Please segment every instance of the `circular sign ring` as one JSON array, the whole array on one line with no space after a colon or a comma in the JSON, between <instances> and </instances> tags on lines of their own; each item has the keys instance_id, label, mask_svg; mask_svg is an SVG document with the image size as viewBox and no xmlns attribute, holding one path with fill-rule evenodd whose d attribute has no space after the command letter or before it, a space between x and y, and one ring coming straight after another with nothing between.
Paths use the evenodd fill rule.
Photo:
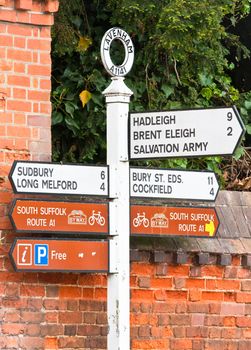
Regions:
<instances>
[{"instance_id":1,"label":"circular sign ring","mask_svg":"<svg viewBox=\"0 0 251 350\"><path fill-rule=\"evenodd\" d=\"M134 60L134 47L132 41L130 37L122 28L115 27L108 30L105 34L102 39L101 46L101 56L103 64L107 72L112 76L125 76L131 70ZM122 42L124 47L125 52L125 56L124 60L122 64L118 66L113 63L110 55L110 51L111 45L114 40L118 40Z\"/></svg>"}]
</instances>

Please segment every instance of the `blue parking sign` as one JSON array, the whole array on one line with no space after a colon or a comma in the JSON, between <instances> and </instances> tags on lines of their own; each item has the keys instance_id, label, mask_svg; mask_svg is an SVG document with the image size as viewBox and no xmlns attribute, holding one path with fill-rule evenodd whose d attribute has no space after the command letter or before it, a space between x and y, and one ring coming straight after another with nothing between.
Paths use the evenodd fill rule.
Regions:
<instances>
[{"instance_id":1,"label":"blue parking sign","mask_svg":"<svg viewBox=\"0 0 251 350\"><path fill-rule=\"evenodd\" d=\"M34 264L37 265L41 266L41 265L45 266L48 265L49 255L49 249L48 244L35 244L34 247Z\"/></svg>"}]
</instances>

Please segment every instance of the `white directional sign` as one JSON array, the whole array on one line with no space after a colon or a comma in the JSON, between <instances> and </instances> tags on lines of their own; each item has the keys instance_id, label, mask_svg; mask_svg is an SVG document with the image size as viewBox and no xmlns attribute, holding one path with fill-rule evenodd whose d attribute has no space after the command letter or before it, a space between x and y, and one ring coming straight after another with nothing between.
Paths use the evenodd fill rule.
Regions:
<instances>
[{"instance_id":1,"label":"white directional sign","mask_svg":"<svg viewBox=\"0 0 251 350\"><path fill-rule=\"evenodd\" d=\"M204 201L214 201L219 190L219 186L215 173L207 171L203 172L199 171L187 171L167 169L154 169L130 167L130 191L131 197L155 198L166 199L199 200Z\"/></svg>"},{"instance_id":2,"label":"white directional sign","mask_svg":"<svg viewBox=\"0 0 251 350\"><path fill-rule=\"evenodd\" d=\"M87 195L108 196L108 166L93 166L75 165L51 163L36 162L14 161L9 176L12 185L15 193L51 194L66 195Z\"/></svg>"},{"instance_id":3,"label":"white directional sign","mask_svg":"<svg viewBox=\"0 0 251 350\"><path fill-rule=\"evenodd\" d=\"M143 159L158 158L181 157L189 157L215 155L232 155L234 152L244 132L244 127L236 107L223 107L225 108L181 110L154 112L130 113L130 159Z\"/></svg>"}]
</instances>

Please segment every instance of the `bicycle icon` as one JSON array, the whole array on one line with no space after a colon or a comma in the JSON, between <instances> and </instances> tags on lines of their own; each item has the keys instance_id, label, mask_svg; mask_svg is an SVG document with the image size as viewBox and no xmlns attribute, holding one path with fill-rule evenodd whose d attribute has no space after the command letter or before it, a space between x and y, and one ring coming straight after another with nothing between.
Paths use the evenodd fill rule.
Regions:
<instances>
[{"instance_id":1,"label":"bicycle icon","mask_svg":"<svg viewBox=\"0 0 251 350\"><path fill-rule=\"evenodd\" d=\"M137 213L137 218L136 216L133 220L133 226L136 227L141 226L143 223L143 225L145 228L149 226L149 221L145 216L145 212L141 213L143 214Z\"/></svg>"},{"instance_id":2,"label":"bicycle icon","mask_svg":"<svg viewBox=\"0 0 251 350\"><path fill-rule=\"evenodd\" d=\"M101 217L101 213L100 211L96 212L95 211L94 209L92 212L92 216L90 216L88 221L91 226L93 226L95 223L95 221L98 225L103 226L105 225L105 219L102 215Z\"/></svg>"}]
</instances>

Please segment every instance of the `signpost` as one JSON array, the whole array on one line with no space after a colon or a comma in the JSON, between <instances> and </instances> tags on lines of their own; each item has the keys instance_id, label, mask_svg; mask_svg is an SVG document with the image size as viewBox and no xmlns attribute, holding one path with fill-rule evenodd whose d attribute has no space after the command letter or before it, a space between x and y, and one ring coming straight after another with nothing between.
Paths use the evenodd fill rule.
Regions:
<instances>
[{"instance_id":1,"label":"signpost","mask_svg":"<svg viewBox=\"0 0 251 350\"><path fill-rule=\"evenodd\" d=\"M157 206L133 205L131 208L131 235L144 236L150 235L151 236L183 236L206 237L213 237L216 235L219 223L215 208L193 207L173 207Z\"/></svg>"},{"instance_id":2,"label":"signpost","mask_svg":"<svg viewBox=\"0 0 251 350\"><path fill-rule=\"evenodd\" d=\"M108 203L88 203L64 201L17 199L13 202L10 217L17 232L62 233L111 235L110 240L48 239L17 238L14 242L9 254L16 271L41 271L104 272L108 273L107 294L108 333L107 338L107 349L112 350L130 350L130 266L129 262L130 242L130 235L141 236L176 236L215 237L219 224L217 214L214 208L196 207L177 207L134 205L130 206L130 197L214 201L220 188L214 172L187 171L168 169L129 168L129 158L133 160L153 158L186 157L233 154L244 132L244 127L236 107L136 113L131 113L129 122L130 133L128 138L128 113L132 92L124 83L124 77L132 68L134 57L134 48L130 36L122 29L115 27L106 31L101 44L101 56L105 69L112 77L111 83L103 93L106 99L107 111L107 166L91 166L20 161L14 161L9 177L15 193L28 194L47 194L89 196L101 196L110 198L111 225L109 225ZM122 65L115 65L110 56L111 43L117 39L124 45L125 57ZM128 157L128 139L130 143Z\"/></svg>"},{"instance_id":3,"label":"signpost","mask_svg":"<svg viewBox=\"0 0 251 350\"><path fill-rule=\"evenodd\" d=\"M17 271L39 271L43 272L47 271L78 272L109 272L109 242L106 240L101 240L97 241L93 240L80 240L44 239L18 238L14 241L9 254L14 266Z\"/></svg>"},{"instance_id":4,"label":"signpost","mask_svg":"<svg viewBox=\"0 0 251 350\"><path fill-rule=\"evenodd\" d=\"M130 159L170 158L171 157L188 157L216 155L232 155L236 148L244 132L244 127L236 107L225 107L223 108L201 109L181 110L135 113L130 113Z\"/></svg>"},{"instance_id":5,"label":"signpost","mask_svg":"<svg viewBox=\"0 0 251 350\"><path fill-rule=\"evenodd\" d=\"M53 234L60 233L88 233L109 234L108 208L108 204L104 203L93 203L54 201L16 199L13 203L10 213L11 220L17 232L39 232L43 233L52 232Z\"/></svg>"},{"instance_id":6,"label":"signpost","mask_svg":"<svg viewBox=\"0 0 251 350\"><path fill-rule=\"evenodd\" d=\"M113 208L114 226L114 235L110 241L114 248L114 257L116 268L108 275L107 294L107 305L108 325L107 348L110 350L126 350L130 349L130 261L129 257L130 251L130 221L129 174L128 147L128 115L130 98L132 91L125 85L123 76L128 73L133 63L134 55L134 50L132 42L128 34L122 30L117 28L113 28L106 32L102 40L101 49L102 60L107 71L112 76L110 85L103 92L106 99L107 111L107 164L109 165L111 182L110 183L111 204ZM110 49L111 42L116 39L122 41L125 51L125 58L121 66L117 66L110 60L110 56L104 53Z\"/></svg>"},{"instance_id":7,"label":"signpost","mask_svg":"<svg viewBox=\"0 0 251 350\"><path fill-rule=\"evenodd\" d=\"M68 195L83 195L108 196L108 166L90 166L36 162L14 161L10 173L9 177L15 193L51 194Z\"/></svg>"},{"instance_id":8,"label":"signpost","mask_svg":"<svg viewBox=\"0 0 251 350\"><path fill-rule=\"evenodd\" d=\"M191 200L214 201L217 195L219 189L219 185L215 175L213 172L190 171L186 170L187 171L168 169L160 169L146 168L130 167L130 191L131 197L148 198L174 199Z\"/></svg>"}]
</instances>

